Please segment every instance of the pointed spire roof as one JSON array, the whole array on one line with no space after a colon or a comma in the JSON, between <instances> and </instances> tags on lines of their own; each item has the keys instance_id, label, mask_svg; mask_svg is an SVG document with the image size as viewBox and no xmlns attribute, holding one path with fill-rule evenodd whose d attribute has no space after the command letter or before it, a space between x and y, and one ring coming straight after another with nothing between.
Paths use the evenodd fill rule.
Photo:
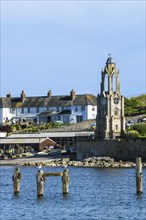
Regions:
<instances>
[{"instance_id":1,"label":"pointed spire roof","mask_svg":"<svg viewBox=\"0 0 146 220\"><path fill-rule=\"evenodd\" d=\"M115 61L114 63L112 56L111 58L111 54L110 53L108 59L107 57L106 65L111 64L115 64Z\"/></svg>"}]
</instances>

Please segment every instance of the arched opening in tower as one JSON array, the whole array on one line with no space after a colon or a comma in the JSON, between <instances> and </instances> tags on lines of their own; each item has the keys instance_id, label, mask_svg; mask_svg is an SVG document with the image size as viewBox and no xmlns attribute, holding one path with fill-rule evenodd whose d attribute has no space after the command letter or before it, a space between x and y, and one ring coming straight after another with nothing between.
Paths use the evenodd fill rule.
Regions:
<instances>
[{"instance_id":1,"label":"arched opening in tower","mask_svg":"<svg viewBox=\"0 0 146 220\"><path fill-rule=\"evenodd\" d=\"M108 92L108 82L109 84L108 79L108 75L106 73L105 78L105 85L104 83L105 92Z\"/></svg>"},{"instance_id":2,"label":"arched opening in tower","mask_svg":"<svg viewBox=\"0 0 146 220\"><path fill-rule=\"evenodd\" d=\"M114 93L116 90L116 76L114 74L112 77L112 87Z\"/></svg>"}]
</instances>

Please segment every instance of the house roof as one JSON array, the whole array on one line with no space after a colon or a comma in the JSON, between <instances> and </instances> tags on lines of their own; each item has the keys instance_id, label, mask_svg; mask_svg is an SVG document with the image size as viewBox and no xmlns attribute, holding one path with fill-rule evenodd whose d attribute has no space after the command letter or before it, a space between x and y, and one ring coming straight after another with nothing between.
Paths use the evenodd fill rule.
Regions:
<instances>
[{"instance_id":1,"label":"house roof","mask_svg":"<svg viewBox=\"0 0 146 220\"><path fill-rule=\"evenodd\" d=\"M19 139L13 138L15 139L11 138L4 138L0 139L0 143L3 144L37 144L42 143L47 140L52 144L54 145L57 143L51 139L47 137L45 138L17 138Z\"/></svg>"},{"instance_id":2,"label":"house roof","mask_svg":"<svg viewBox=\"0 0 146 220\"><path fill-rule=\"evenodd\" d=\"M11 100L9 98L3 97L4 98L0 98L0 108L11 108Z\"/></svg>"},{"instance_id":3,"label":"house roof","mask_svg":"<svg viewBox=\"0 0 146 220\"><path fill-rule=\"evenodd\" d=\"M55 107L72 106L76 106L80 105L81 106L92 105L96 105L96 96L95 96L91 94L86 94L82 95L76 95L72 101L71 96L52 96L50 97L46 96L30 97L26 97L24 101L22 101L22 99L18 97L4 98L0 98L0 107L5 107L6 105L9 109L11 107L14 108L18 107L24 108L35 107Z\"/></svg>"},{"instance_id":4,"label":"house roof","mask_svg":"<svg viewBox=\"0 0 146 220\"><path fill-rule=\"evenodd\" d=\"M46 111L42 112L36 116L50 116L55 114L57 112L55 111Z\"/></svg>"},{"instance_id":5,"label":"house roof","mask_svg":"<svg viewBox=\"0 0 146 220\"><path fill-rule=\"evenodd\" d=\"M64 110L60 112L59 111L58 115L62 115L71 114L71 110Z\"/></svg>"},{"instance_id":6,"label":"house roof","mask_svg":"<svg viewBox=\"0 0 146 220\"><path fill-rule=\"evenodd\" d=\"M50 137L48 138L64 137L68 137L83 136L90 136L94 135L94 132L88 131L90 132L49 132L33 133L24 133L12 134L6 138L4 139L30 139L45 138ZM0 144L1 142L2 138L1 140L0 138Z\"/></svg>"}]
</instances>

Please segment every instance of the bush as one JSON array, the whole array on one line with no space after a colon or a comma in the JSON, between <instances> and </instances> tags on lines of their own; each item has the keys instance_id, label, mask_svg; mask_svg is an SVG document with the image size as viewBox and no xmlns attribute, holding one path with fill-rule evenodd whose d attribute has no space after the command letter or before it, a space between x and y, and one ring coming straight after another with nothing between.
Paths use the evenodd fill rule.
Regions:
<instances>
[{"instance_id":1,"label":"bush","mask_svg":"<svg viewBox=\"0 0 146 220\"><path fill-rule=\"evenodd\" d=\"M48 123L45 125L45 129L48 129L52 127L53 126L49 123Z\"/></svg>"},{"instance_id":2,"label":"bush","mask_svg":"<svg viewBox=\"0 0 146 220\"><path fill-rule=\"evenodd\" d=\"M133 131L137 131L138 132L140 136L146 136L146 123L144 124L138 124L131 126L133 127L128 128L128 132Z\"/></svg>"},{"instance_id":3,"label":"bush","mask_svg":"<svg viewBox=\"0 0 146 220\"><path fill-rule=\"evenodd\" d=\"M17 130L15 125L11 125L11 129L13 133L14 132Z\"/></svg>"},{"instance_id":4,"label":"bush","mask_svg":"<svg viewBox=\"0 0 146 220\"><path fill-rule=\"evenodd\" d=\"M19 131L21 130L21 126L18 124L14 125L16 126L16 130Z\"/></svg>"},{"instance_id":5,"label":"bush","mask_svg":"<svg viewBox=\"0 0 146 220\"><path fill-rule=\"evenodd\" d=\"M135 130L131 130L127 132L127 137L130 138L138 138L139 136L139 132Z\"/></svg>"},{"instance_id":6,"label":"bush","mask_svg":"<svg viewBox=\"0 0 146 220\"><path fill-rule=\"evenodd\" d=\"M33 132L37 132L41 130L37 127L33 127L31 131Z\"/></svg>"},{"instance_id":7,"label":"bush","mask_svg":"<svg viewBox=\"0 0 146 220\"><path fill-rule=\"evenodd\" d=\"M138 131L141 136L146 136L146 124L138 124L133 126L133 130L134 130Z\"/></svg>"}]
</instances>

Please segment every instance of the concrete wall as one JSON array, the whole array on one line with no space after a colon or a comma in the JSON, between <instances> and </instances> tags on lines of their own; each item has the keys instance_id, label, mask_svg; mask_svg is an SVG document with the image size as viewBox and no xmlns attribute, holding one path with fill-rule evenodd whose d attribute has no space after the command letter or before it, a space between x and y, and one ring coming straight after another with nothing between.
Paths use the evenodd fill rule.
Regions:
<instances>
[{"instance_id":1,"label":"concrete wall","mask_svg":"<svg viewBox=\"0 0 146 220\"><path fill-rule=\"evenodd\" d=\"M83 159L88 157L99 156L97 157L104 156L108 156L113 158L116 160L131 161L135 161L136 157L140 157L144 160L142 161L146 161L146 139L139 139L135 140L131 139L131 140L119 140L95 141L97 140L89 141L81 141L77 142L77 159Z\"/></svg>"}]
</instances>

